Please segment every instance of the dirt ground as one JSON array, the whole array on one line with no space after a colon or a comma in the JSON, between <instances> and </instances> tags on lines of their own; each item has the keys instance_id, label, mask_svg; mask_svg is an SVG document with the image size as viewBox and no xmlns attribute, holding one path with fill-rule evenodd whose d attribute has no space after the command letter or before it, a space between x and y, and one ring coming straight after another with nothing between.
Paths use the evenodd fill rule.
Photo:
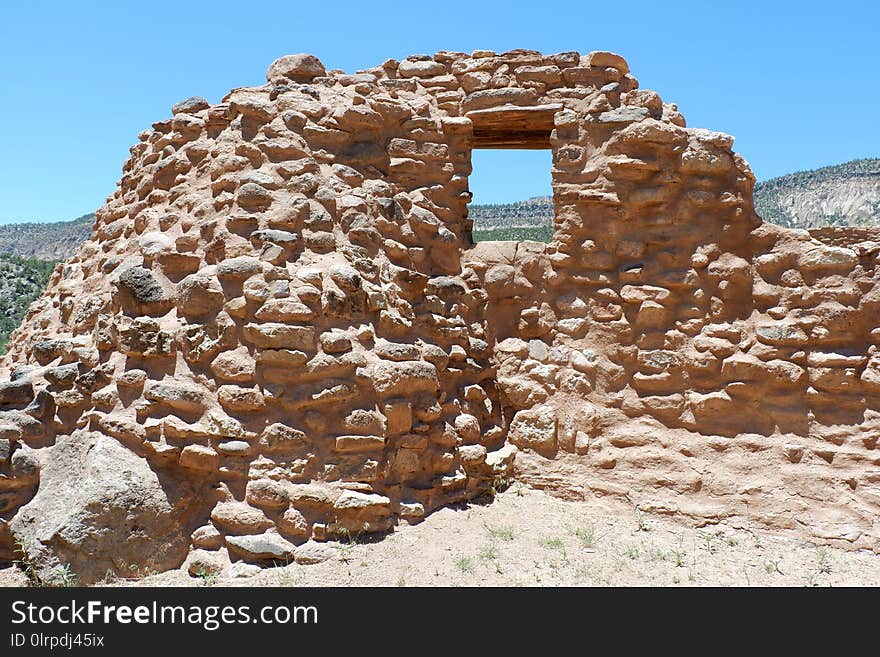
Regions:
<instances>
[{"instance_id":1,"label":"dirt ground","mask_svg":"<svg viewBox=\"0 0 880 657\"><path fill-rule=\"evenodd\" d=\"M592 504L560 500L517 483L490 503L438 510L419 525L399 527L395 533L373 543L334 544L334 558L316 565L291 565L266 569L256 574L237 577L191 577L181 570L164 573L136 581L115 581L116 585L176 586L698 586L880 586L880 555L818 546L774 534L715 527L696 529L666 519L642 514L597 512ZM0 569L0 585L17 586L27 583L20 571L14 568Z\"/></svg>"}]
</instances>

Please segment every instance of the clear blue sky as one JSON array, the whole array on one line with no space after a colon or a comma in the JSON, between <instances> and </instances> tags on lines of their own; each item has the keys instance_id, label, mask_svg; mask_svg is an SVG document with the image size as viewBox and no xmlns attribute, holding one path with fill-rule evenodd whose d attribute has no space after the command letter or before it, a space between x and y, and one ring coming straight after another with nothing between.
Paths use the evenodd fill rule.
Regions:
<instances>
[{"instance_id":1,"label":"clear blue sky","mask_svg":"<svg viewBox=\"0 0 880 657\"><path fill-rule=\"evenodd\" d=\"M284 53L313 52L329 67L352 71L411 54L453 50L532 48L546 52L609 50L625 55L642 86L657 90L665 100L677 103L691 125L721 130L737 136L736 149L749 160L759 179L861 157L880 156L880 56L877 1L806 2L656 2L451 1L407 2L233 2L225 0L63 1L3 2L0 22L0 221L69 219L96 209L113 189L137 133L170 114L171 104L196 94L217 102L231 87L263 83L267 64ZM539 194L546 188L545 161L539 154L517 172L480 158L473 186L480 200L490 202Z\"/></svg>"}]
</instances>

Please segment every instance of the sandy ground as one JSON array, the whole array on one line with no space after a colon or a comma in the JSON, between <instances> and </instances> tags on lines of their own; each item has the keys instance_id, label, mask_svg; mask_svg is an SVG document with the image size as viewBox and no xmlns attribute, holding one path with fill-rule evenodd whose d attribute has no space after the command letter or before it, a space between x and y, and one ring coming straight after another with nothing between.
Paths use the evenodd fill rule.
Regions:
<instances>
[{"instance_id":1,"label":"sandy ground","mask_svg":"<svg viewBox=\"0 0 880 657\"><path fill-rule=\"evenodd\" d=\"M678 586L880 586L880 555L817 546L774 534L717 527L694 529L669 520L637 513L600 513L591 504L561 500L516 483L491 503L441 509L416 526L405 526L383 539L370 543L334 544L334 558L316 565L291 565L267 569L247 577L191 577L181 571L162 573L137 582L117 581L120 585L174 586ZM16 568L0 569L0 585L22 585L27 582Z\"/></svg>"}]
</instances>

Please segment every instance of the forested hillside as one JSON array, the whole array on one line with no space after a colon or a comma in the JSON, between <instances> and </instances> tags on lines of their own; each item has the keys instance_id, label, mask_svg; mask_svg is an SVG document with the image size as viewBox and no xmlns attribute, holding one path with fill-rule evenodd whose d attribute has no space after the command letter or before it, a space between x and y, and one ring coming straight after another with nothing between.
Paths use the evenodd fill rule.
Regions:
<instances>
[{"instance_id":1,"label":"forested hillside","mask_svg":"<svg viewBox=\"0 0 880 657\"><path fill-rule=\"evenodd\" d=\"M29 305L44 289L53 270L56 262L29 258L23 258L8 254L0 254L0 354L4 350L9 335L20 323Z\"/></svg>"}]
</instances>

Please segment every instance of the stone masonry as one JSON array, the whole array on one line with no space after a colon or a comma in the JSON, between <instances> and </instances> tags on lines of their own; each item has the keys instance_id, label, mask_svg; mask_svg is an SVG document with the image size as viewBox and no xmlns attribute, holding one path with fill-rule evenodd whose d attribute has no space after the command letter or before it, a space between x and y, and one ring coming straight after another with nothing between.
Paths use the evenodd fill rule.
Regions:
<instances>
[{"instance_id":1,"label":"stone masonry","mask_svg":"<svg viewBox=\"0 0 880 657\"><path fill-rule=\"evenodd\" d=\"M235 89L218 104L189 98L138 138L116 190L98 212L91 238L55 275L12 338L0 375L0 558L26 557L47 581L67 567L83 581L178 568L210 573L240 561L264 564L323 559L323 541L391 530L446 504L486 494L515 478L565 496L616 502L705 524L770 527L820 542L880 551L880 235L785 230L762 222L752 207L753 174L727 134L686 127L683 116L654 92L641 89L622 57L607 52L546 54L517 50L414 56L353 74L329 70L310 54L281 57L270 66L265 86ZM468 208L472 148L550 148L556 228L551 243L472 242Z\"/></svg>"}]
</instances>

